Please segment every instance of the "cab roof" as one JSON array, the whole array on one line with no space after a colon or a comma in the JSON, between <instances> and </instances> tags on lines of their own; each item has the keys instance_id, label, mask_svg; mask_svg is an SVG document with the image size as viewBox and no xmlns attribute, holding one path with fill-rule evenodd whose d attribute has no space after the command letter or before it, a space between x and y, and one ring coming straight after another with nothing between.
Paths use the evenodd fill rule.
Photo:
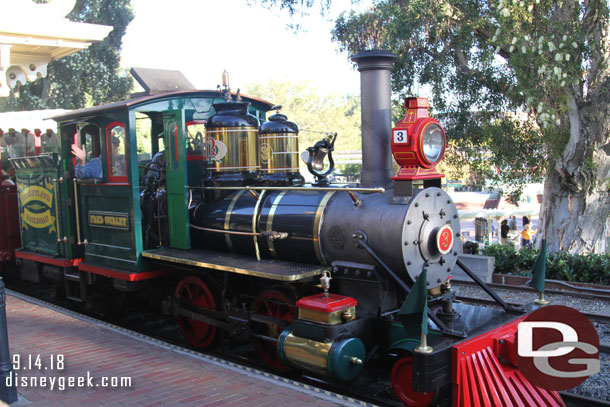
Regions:
<instances>
[{"instance_id":1,"label":"cab roof","mask_svg":"<svg viewBox=\"0 0 610 407\"><path fill-rule=\"evenodd\" d=\"M50 117L57 122L69 121L98 115L102 113L115 110L128 109L138 105L160 100L180 97L215 96L219 96L222 94L215 90L184 90L137 97L123 101L115 102L88 108L74 110ZM273 104L262 99L245 95L241 95L242 100L250 102L256 102L268 110L270 110ZM230 94L235 95L235 91Z\"/></svg>"}]
</instances>

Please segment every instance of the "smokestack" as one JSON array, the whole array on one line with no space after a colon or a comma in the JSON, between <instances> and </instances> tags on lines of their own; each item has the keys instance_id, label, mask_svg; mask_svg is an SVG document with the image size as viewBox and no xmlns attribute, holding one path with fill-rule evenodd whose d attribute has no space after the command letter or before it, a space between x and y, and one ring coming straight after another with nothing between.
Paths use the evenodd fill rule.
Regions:
<instances>
[{"instance_id":1,"label":"smokestack","mask_svg":"<svg viewBox=\"0 0 610 407\"><path fill-rule=\"evenodd\" d=\"M352 57L352 61L358 64L358 69L361 74L361 107L362 129L362 162L361 183L362 187L387 187L393 175L391 149L391 89L390 74L397 55L385 50L371 50L362 52Z\"/></svg>"}]
</instances>

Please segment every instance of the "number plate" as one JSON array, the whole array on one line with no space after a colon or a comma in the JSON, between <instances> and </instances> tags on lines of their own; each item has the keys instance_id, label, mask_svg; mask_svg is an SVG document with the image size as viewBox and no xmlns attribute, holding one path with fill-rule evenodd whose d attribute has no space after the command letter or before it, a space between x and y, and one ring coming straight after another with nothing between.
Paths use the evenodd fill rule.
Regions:
<instances>
[{"instance_id":1,"label":"number plate","mask_svg":"<svg viewBox=\"0 0 610 407\"><path fill-rule=\"evenodd\" d=\"M394 130L393 133L393 142L396 144L408 144L408 140L407 131L406 129L402 130Z\"/></svg>"}]
</instances>

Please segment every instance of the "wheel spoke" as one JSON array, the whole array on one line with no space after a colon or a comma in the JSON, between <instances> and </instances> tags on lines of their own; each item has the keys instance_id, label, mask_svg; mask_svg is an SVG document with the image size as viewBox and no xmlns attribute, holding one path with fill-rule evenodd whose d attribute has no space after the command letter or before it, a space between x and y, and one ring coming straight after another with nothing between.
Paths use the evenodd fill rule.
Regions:
<instances>
[{"instance_id":1,"label":"wheel spoke","mask_svg":"<svg viewBox=\"0 0 610 407\"><path fill-rule=\"evenodd\" d=\"M175 296L182 304L210 309L216 309L216 303L208 285L199 278L192 276L187 276L178 285L175 292ZM213 341L216 335L216 327L192 318L178 317L178 324L183 335L188 342L197 347L204 348L210 345Z\"/></svg>"},{"instance_id":2,"label":"wheel spoke","mask_svg":"<svg viewBox=\"0 0 610 407\"><path fill-rule=\"evenodd\" d=\"M269 301L264 301L264 304L267 312L266 315L273 315L272 307Z\"/></svg>"},{"instance_id":3,"label":"wheel spoke","mask_svg":"<svg viewBox=\"0 0 610 407\"><path fill-rule=\"evenodd\" d=\"M260 295L261 299L254 303L253 308L258 313L291 322L296 315L295 310L288 305L294 304L294 300L289 297L281 291L273 289L264 290ZM290 369L282 363L277 354L277 347L276 343L259 339L255 339L253 342L256 349L262 359L272 368L279 371L285 371ZM281 332L281 326L274 324L266 324L265 334L277 338Z\"/></svg>"},{"instance_id":4,"label":"wheel spoke","mask_svg":"<svg viewBox=\"0 0 610 407\"><path fill-rule=\"evenodd\" d=\"M190 284L188 284L185 286L185 290L187 294L187 296L191 301L194 299L193 286Z\"/></svg>"}]
</instances>

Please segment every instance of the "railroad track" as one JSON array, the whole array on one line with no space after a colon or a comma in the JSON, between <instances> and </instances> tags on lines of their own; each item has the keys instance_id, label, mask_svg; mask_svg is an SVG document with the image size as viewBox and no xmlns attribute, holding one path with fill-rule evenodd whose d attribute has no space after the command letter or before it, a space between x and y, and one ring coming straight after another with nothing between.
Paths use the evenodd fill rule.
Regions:
<instances>
[{"instance_id":1,"label":"railroad track","mask_svg":"<svg viewBox=\"0 0 610 407\"><path fill-rule=\"evenodd\" d=\"M565 392L559 392L567 407L606 407L606 406L610 407L610 401L602 400L595 398L579 395L573 393Z\"/></svg>"},{"instance_id":2,"label":"railroad track","mask_svg":"<svg viewBox=\"0 0 610 407\"><path fill-rule=\"evenodd\" d=\"M486 299L476 298L465 296L455 296L458 301L474 303L488 306L499 307L499 304L495 301L491 299ZM610 315L581 312L584 315L591 320L600 322L610 324ZM522 304L510 302L507 302L507 304L517 306Z\"/></svg>"},{"instance_id":3,"label":"railroad track","mask_svg":"<svg viewBox=\"0 0 610 407\"><path fill-rule=\"evenodd\" d=\"M566 289L545 288L545 294L569 296L579 298L593 300L606 300L610 301L610 290L601 290L592 288L578 287L572 287L566 286ZM494 283L486 283L490 288L524 292L530 292L535 296L537 292L534 288L527 286L517 286ZM451 284L455 286L461 285L474 286L478 286L473 280L464 280L452 279Z\"/></svg>"}]
</instances>

